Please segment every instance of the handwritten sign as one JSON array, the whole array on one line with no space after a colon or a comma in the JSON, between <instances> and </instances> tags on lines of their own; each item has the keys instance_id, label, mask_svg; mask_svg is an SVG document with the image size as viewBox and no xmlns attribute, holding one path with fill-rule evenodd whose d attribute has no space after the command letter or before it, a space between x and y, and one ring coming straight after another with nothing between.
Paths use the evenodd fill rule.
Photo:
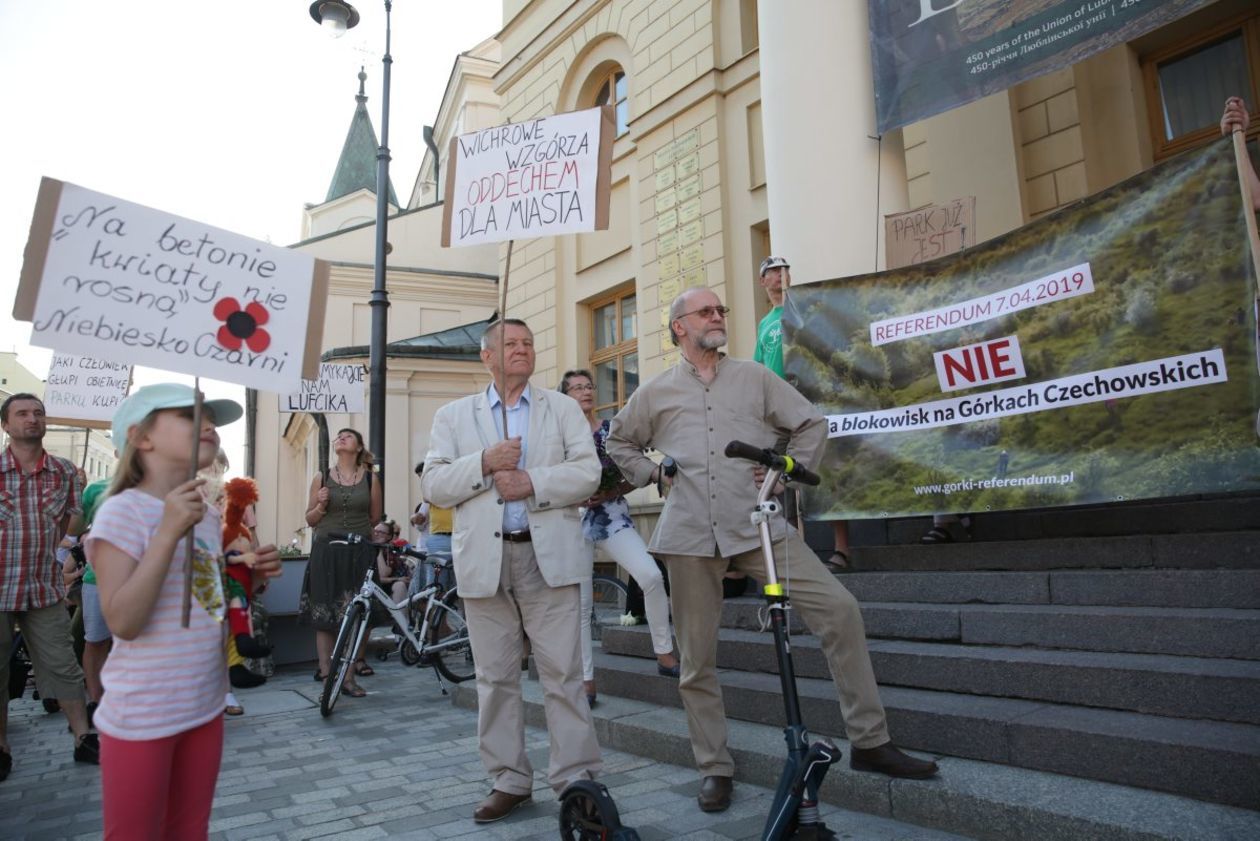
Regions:
<instances>
[{"instance_id":1,"label":"handwritten sign","mask_svg":"<svg viewBox=\"0 0 1260 841\"><path fill-rule=\"evenodd\" d=\"M612 143L616 134L610 105L490 128L456 137L451 141L444 207L442 246L447 247L601 230L608 228Z\"/></svg>"},{"instance_id":2,"label":"handwritten sign","mask_svg":"<svg viewBox=\"0 0 1260 841\"><path fill-rule=\"evenodd\" d=\"M131 366L123 363L110 362L92 357L69 354L54 354L46 380L43 401L50 422L65 425L108 428L118 405L127 395L130 387L132 371Z\"/></svg>"},{"instance_id":3,"label":"handwritten sign","mask_svg":"<svg viewBox=\"0 0 1260 841\"><path fill-rule=\"evenodd\" d=\"M885 217L886 264L889 270L917 264L958 252L975 244L975 196L955 200L947 204L930 206Z\"/></svg>"},{"instance_id":4,"label":"handwritten sign","mask_svg":"<svg viewBox=\"0 0 1260 841\"><path fill-rule=\"evenodd\" d=\"M368 369L361 365L343 365L323 363L319 369L319 378L315 380L301 380L301 389L286 396L281 412L338 413L361 413L365 411L364 386Z\"/></svg>"},{"instance_id":5,"label":"handwritten sign","mask_svg":"<svg viewBox=\"0 0 1260 841\"><path fill-rule=\"evenodd\" d=\"M250 239L224 230L46 177L40 188L14 310L15 318L33 322L31 344L120 363L139 364L275 391L297 388L303 373L315 376L324 318L328 266L309 255Z\"/></svg>"}]
</instances>

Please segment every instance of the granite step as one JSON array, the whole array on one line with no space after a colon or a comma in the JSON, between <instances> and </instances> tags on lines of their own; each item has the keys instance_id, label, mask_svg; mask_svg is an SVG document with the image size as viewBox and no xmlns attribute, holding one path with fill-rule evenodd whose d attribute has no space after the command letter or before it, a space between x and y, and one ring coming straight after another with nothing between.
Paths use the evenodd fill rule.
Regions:
<instances>
[{"instance_id":1,"label":"granite step","mask_svg":"<svg viewBox=\"0 0 1260 841\"><path fill-rule=\"evenodd\" d=\"M850 554L856 571L928 571L1004 570L1023 571L1062 569L1255 569L1260 568L1260 531L1230 531L1201 534L1146 534L1102 537L1062 537L1033 540L969 541L933 545L905 544L854 547Z\"/></svg>"},{"instance_id":2,"label":"granite step","mask_svg":"<svg viewBox=\"0 0 1260 841\"><path fill-rule=\"evenodd\" d=\"M868 644L876 677L881 686L897 686L1137 712L1156 715L1260 725L1260 662L1230 659L967 645L899 640L870 640ZM719 638L718 668L778 674L771 633L722 628ZM604 652L646 658L653 657L646 627L606 627L602 640ZM799 677L827 679L830 675L817 637L799 634L792 639L794 667Z\"/></svg>"},{"instance_id":3,"label":"granite step","mask_svg":"<svg viewBox=\"0 0 1260 841\"><path fill-rule=\"evenodd\" d=\"M1260 809L1260 725L1187 719L1126 711L1089 708L1015 698L986 697L955 692L880 685L893 740L907 748L1155 790L1250 809ZM612 654L597 650L596 674L601 700L610 695L667 707L682 707L675 680L658 676L653 660ZM754 723L781 726L784 716L778 675L721 669L720 676L728 717ZM844 729L835 686L829 679L797 677L803 718L817 732L842 737Z\"/></svg>"},{"instance_id":4,"label":"granite step","mask_svg":"<svg viewBox=\"0 0 1260 841\"><path fill-rule=\"evenodd\" d=\"M937 604L1067 605L1082 606L1260 609L1260 570L1211 569L1207 570L1152 569L1148 570L1061 570L1018 572L973 571L947 572L861 572L841 575L842 583L862 602L907 602Z\"/></svg>"},{"instance_id":5,"label":"granite step","mask_svg":"<svg viewBox=\"0 0 1260 841\"><path fill-rule=\"evenodd\" d=\"M924 604L892 602L866 602L860 605L868 637L955 642L971 645L1031 646L1039 648L1177 655L1181 656L1260 660L1260 609L1018 605ZM726 600L721 621L724 627L746 630L760 630L765 602L753 596ZM791 612L793 632L806 630L798 614Z\"/></svg>"},{"instance_id":6,"label":"granite step","mask_svg":"<svg viewBox=\"0 0 1260 841\"><path fill-rule=\"evenodd\" d=\"M846 757L833 767L822 785L821 799L828 803L981 839L1008 841L1014 837L1052 841L1171 841L1175 839L1214 839L1218 841L1249 841L1260 836L1260 812L1163 792L989 761L930 751L942 769L936 778L924 781L898 780L848 769L849 743L836 739ZM592 711L601 745L659 761L688 765L693 763L684 712L675 705L614 696L612 685L602 682L600 700ZM736 762L736 781L774 787L785 756L780 711L775 723L730 720L730 746ZM522 685L528 723L545 726L541 689L536 680L525 680ZM475 686L465 683L454 688L453 704L473 710L477 703ZM905 745L913 734L907 715L900 715L891 722L898 742ZM650 663L639 662L637 676L656 682ZM1099 759L1110 762L1107 740L1124 742L1119 737L1103 736ZM610 670L609 656L596 652L602 679ZM1050 746L1063 735L1052 731L1041 738ZM806 720L825 733L806 711ZM845 837L845 826L832 827Z\"/></svg>"},{"instance_id":7,"label":"granite step","mask_svg":"<svg viewBox=\"0 0 1260 841\"><path fill-rule=\"evenodd\" d=\"M1103 537L1142 534L1169 535L1247 530L1260 530L1260 498L1254 492L1171 499L1135 501L1075 507L973 514L971 530L975 541L1038 540L1071 537ZM850 535L853 546L900 544L918 544L920 538L932 525L931 516L911 517L850 521ZM814 534L820 539L820 548L829 548L831 528L829 522L809 523L810 543L814 545Z\"/></svg>"}]
</instances>

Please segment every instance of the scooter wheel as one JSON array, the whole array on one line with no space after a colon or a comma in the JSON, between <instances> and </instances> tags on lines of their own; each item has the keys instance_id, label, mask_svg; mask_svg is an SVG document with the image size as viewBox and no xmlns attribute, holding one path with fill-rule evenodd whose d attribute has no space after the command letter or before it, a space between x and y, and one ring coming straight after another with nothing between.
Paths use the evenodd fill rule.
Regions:
<instances>
[{"instance_id":1,"label":"scooter wheel","mask_svg":"<svg viewBox=\"0 0 1260 841\"><path fill-rule=\"evenodd\" d=\"M560 836L567 841L639 841L639 835L632 829L622 827L616 807L605 786L588 780L573 783L561 794L560 825Z\"/></svg>"}]
</instances>

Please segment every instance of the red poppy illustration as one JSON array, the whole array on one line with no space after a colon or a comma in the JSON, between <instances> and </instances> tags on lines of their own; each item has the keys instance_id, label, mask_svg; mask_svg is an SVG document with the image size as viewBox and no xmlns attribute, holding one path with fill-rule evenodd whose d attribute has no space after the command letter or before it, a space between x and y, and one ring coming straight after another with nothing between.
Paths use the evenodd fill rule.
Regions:
<instances>
[{"instance_id":1,"label":"red poppy illustration","mask_svg":"<svg viewBox=\"0 0 1260 841\"><path fill-rule=\"evenodd\" d=\"M260 326L269 321L269 313L259 302L253 301L242 308L237 299L229 297L221 300L215 305L213 312L215 317L225 323L217 332L218 343L228 350L240 350L243 341L251 351L258 353L263 351L270 345L270 334Z\"/></svg>"}]
</instances>

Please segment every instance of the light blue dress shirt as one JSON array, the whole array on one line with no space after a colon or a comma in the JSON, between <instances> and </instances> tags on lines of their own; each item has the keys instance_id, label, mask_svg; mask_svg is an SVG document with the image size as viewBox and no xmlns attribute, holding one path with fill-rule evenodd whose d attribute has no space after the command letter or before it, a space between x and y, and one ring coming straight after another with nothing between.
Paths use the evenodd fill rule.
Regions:
<instances>
[{"instance_id":1,"label":"light blue dress shirt","mask_svg":"<svg viewBox=\"0 0 1260 841\"><path fill-rule=\"evenodd\" d=\"M527 437L530 413L530 386L527 384L516 405L507 407L507 437L520 437L522 445L520 458L517 468L524 469L528 443ZM504 507L502 525L504 532L515 532L529 529L528 510L524 500L505 502ZM502 441L504 434L502 427L503 419L500 409L501 399L493 382L487 388L487 397L497 431Z\"/></svg>"}]
</instances>

